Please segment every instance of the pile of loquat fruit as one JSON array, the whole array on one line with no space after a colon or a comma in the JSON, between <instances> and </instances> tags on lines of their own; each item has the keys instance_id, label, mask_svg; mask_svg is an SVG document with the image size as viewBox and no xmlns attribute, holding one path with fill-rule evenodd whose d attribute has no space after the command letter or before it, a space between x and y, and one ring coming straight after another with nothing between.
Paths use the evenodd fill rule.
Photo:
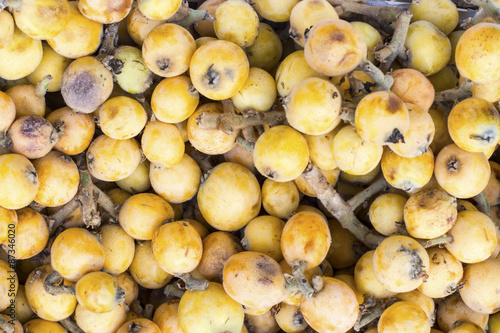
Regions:
<instances>
[{"instance_id":1,"label":"pile of loquat fruit","mask_svg":"<svg viewBox=\"0 0 500 333\"><path fill-rule=\"evenodd\" d=\"M500 98L500 0L416 0L396 3L379 0L0 0L0 333L345 333L500 333Z\"/></svg>"}]
</instances>

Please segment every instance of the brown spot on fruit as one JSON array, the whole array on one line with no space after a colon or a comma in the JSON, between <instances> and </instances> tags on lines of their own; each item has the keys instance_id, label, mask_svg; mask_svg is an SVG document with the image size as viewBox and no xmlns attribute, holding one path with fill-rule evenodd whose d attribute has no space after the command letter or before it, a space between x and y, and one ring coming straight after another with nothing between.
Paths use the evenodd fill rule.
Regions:
<instances>
[{"instance_id":1,"label":"brown spot on fruit","mask_svg":"<svg viewBox=\"0 0 500 333\"><path fill-rule=\"evenodd\" d=\"M276 268L270 260L265 256L261 256L259 260L258 260L256 264L257 268L263 272L264 274L273 276L277 274L277 270Z\"/></svg>"},{"instance_id":2,"label":"brown spot on fruit","mask_svg":"<svg viewBox=\"0 0 500 333\"><path fill-rule=\"evenodd\" d=\"M37 115L30 115L21 122L20 129L20 133L24 136L30 138L35 138L41 135L43 135L43 131L40 130L45 126L47 126L48 125L44 123L47 122L44 118Z\"/></svg>"},{"instance_id":3,"label":"brown spot on fruit","mask_svg":"<svg viewBox=\"0 0 500 333\"><path fill-rule=\"evenodd\" d=\"M402 105L402 101L398 98L390 95L387 102L387 110L390 112L394 113L401 109Z\"/></svg>"},{"instance_id":4,"label":"brown spot on fruit","mask_svg":"<svg viewBox=\"0 0 500 333\"><path fill-rule=\"evenodd\" d=\"M258 280L259 283L263 285L268 285L273 284L272 280L267 277L260 277Z\"/></svg>"},{"instance_id":5,"label":"brown spot on fruit","mask_svg":"<svg viewBox=\"0 0 500 333\"><path fill-rule=\"evenodd\" d=\"M330 40L336 42L343 42L345 40L345 36L343 32L336 30L338 31L333 31L330 35Z\"/></svg>"}]
</instances>

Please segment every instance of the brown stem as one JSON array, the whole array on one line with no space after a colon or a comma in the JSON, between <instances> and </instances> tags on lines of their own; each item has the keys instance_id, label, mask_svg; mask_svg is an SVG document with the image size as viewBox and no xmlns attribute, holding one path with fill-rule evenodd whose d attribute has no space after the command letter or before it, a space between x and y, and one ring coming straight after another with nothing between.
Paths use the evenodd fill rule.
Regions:
<instances>
[{"instance_id":1,"label":"brown stem","mask_svg":"<svg viewBox=\"0 0 500 333\"><path fill-rule=\"evenodd\" d=\"M396 20L399 14L406 9L396 6L372 6L367 4L361 3L357 3L352 1L344 0L327 0L333 6L334 6L340 17L345 16L345 13L353 13L367 16L373 18L382 24L387 24Z\"/></svg>"},{"instance_id":2,"label":"brown stem","mask_svg":"<svg viewBox=\"0 0 500 333\"><path fill-rule=\"evenodd\" d=\"M60 208L53 214L47 217L49 222L49 228L51 231L52 235L58 227L62 225L69 215L79 207L80 203L78 200L79 195L77 194L72 200Z\"/></svg>"},{"instance_id":3,"label":"brown stem","mask_svg":"<svg viewBox=\"0 0 500 333\"><path fill-rule=\"evenodd\" d=\"M481 8L487 16L493 18L496 22L500 22L500 6L496 4L493 0L467 0L471 3Z\"/></svg>"},{"instance_id":4,"label":"brown stem","mask_svg":"<svg viewBox=\"0 0 500 333\"><path fill-rule=\"evenodd\" d=\"M453 238L450 234L446 233L446 234L436 238L424 241L419 241L424 248L428 248L436 245L440 245L440 246L448 243L452 243L453 242Z\"/></svg>"},{"instance_id":5,"label":"brown stem","mask_svg":"<svg viewBox=\"0 0 500 333\"><path fill-rule=\"evenodd\" d=\"M461 82L458 86L451 89L446 90L438 92L436 92L434 103L447 102L454 102L468 98L472 96L472 94L470 90L474 83L470 80L466 79Z\"/></svg>"},{"instance_id":6,"label":"brown stem","mask_svg":"<svg viewBox=\"0 0 500 333\"><path fill-rule=\"evenodd\" d=\"M109 25L108 25L104 32L103 39L97 57L98 60L101 61L107 56L113 54L116 48L118 37L118 33L119 23L114 23Z\"/></svg>"},{"instance_id":7,"label":"brown stem","mask_svg":"<svg viewBox=\"0 0 500 333\"><path fill-rule=\"evenodd\" d=\"M74 286L70 286L64 285L64 280L60 274L56 271L51 272L45 279L43 284L46 292L54 296L67 294L75 296L76 295Z\"/></svg>"},{"instance_id":8,"label":"brown stem","mask_svg":"<svg viewBox=\"0 0 500 333\"><path fill-rule=\"evenodd\" d=\"M250 126L243 128L241 131L241 133L246 141L250 142L255 143L258 137L257 136L255 131L255 127L251 126Z\"/></svg>"},{"instance_id":9,"label":"brown stem","mask_svg":"<svg viewBox=\"0 0 500 333\"><path fill-rule=\"evenodd\" d=\"M75 321L74 321L69 317L65 319L64 319L58 322L70 333L86 333L81 329L79 328Z\"/></svg>"},{"instance_id":10,"label":"brown stem","mask_svg":"<svg viewBox=\"0 0 500 333\"><path fill-rule=\"evenodd\" d=\"M183 290L180 288L174 283L175 284L170 284L166 286L164 290L164 294L169 298L182 298L182 297L185 292L185 290Z\"/></svg>"},{"instance_id":11,"label":"brown stem","mask_svg":"<svg viewBox=\"0 0 500 333\"><path fill-rule=\"evenodd\" d=\"M362 204L374 195L379 192L386 188L388 184L385 177L381 176L373 183L365 189L359 192L353 197L346 202L350 206L352 210L355 210L358 206Z\"/></svg>"},{"instance_id":12,"label":"brown stem","mask_svg":"<svg viewBox=\"0 0 500 333\"><path fill-rule=\"evenodd\" d=\"M152 320L154 312L154 306L151 304L146 304L143 311L143 317L147 319Z\"/></svg>"},{"instance_id":13,"label":"brown stem","mask_svg":"<svg viewBox=\"0 0 500 333\"><path fill-rule=\"evenodd\" d=\"M188 290L205 290L208 288L209 284L208 280L203 280L194 278L191 274L187 273L181 273L183 274L179 274L173 275L176 277L180 279L185 282L184 283L187 291Z\"/></svg>"},{"instance_id":14,"label":"brown stem","mask_svg":"<svg viewBox=\"0 0 500 333\"><path fill-rule=\"evenodd\" d=\"M342 227L348 230L358 239L368 247L372 249L376 248L380 242L384 240L384 236L377 235L359 221L351 208L333 188L328 182L321 172L319 168L310 161L304 172L302 173L302 177L313 190L317 197L328 211L341 223Z\"/></svg>"},{"instance_id":15,"label":"brown stem","mask_svg":"<svg viewBox=\"0 0 500 333\"><path fill-rule=\"evenodd\" d=\"M79 162L80 184L81 187L78 199L81 203L81 209L82 219L85 224L94 228L100 225L101 221L101 218L97 208L97 203L102 208L115 220L118 218L118 208L107 194L95 185L92 181L91 176L82 158Z\"/></svg>"},{"instance_id":16,"label":"brown stem","mask_svg":"<svg viewBox=\"0 0 500 333\"><path fill-rule=\"evenodd\" d=\"M236 140L236 143L244 148L251 153L253 153L254 148L255 144L252 142L247 141L246 139L240 136L238 136Z\"/></svg>"},{"instance_id":17,"label":"brown stem","mask_svg":"<svg viewBox=\"0 0 500 333\"><path fill-rule=\"evenodd\" d=\"M354 326L354 331L358 331L363 327L367 325L373 321L374 320L380 317L385 308L382 304L378 303L372 307L371 308L369 312L360 312L358 319Z\"/></svg>"},{"instance_id":18,"label":"brown stem","mask_svg":"<svg viewBox=\"0 0 500 333\"><path fill-rule=\"evenodd\" d=\"M370 76L377 86L376 91L388 91L393 86L394 80L392 76L388 74L384 74L381 70L368 60L364 60L359 66L366 74Z\"/></svg>"},{"instance_id":19,"label":"brown stem","mask_svg":"<svg viewBox=\"0 0 500 333\"><path fill-rule=\"evenodd\" d=\"M141 305L140 301L136 299L136 300L133 301L129 306L130 311L140 317L143 317L143 312L144 310L142 306Z\"/></svg>"},{"instance_id":20,"label":"brown stem","mask_svg":"<svg viewBox=\"0 0 500 333\"><path fill-rule=\"evenodd\" d=\"M291 262L292 267L292 273L295 278L297 282L297 286L300 291L302 295L308 298L312 296L313 295L315 291L307 279L304 274L307 263L305 261L299 260L300 261Z\"/></svg>"},{"instance_id":21,"label":"brown stem","mask_svg":"<svg viewBox=\"0 0 500 333\"><path fill-rule=\"evenodd\" d=\"M0 330L2 330L6 333L14 333L14 326L10 324L7 320L1 317L0 318Z\"/></svg>"},{"instance_id":22,"label":"brown stem","mask_svg":"<svg viewBox=\"0 0 500 333\"><path fill-rule=\"evenodd\" d=\"M483 10L478 10L474 15L474 16L466 18L460 25L461 28L466 29L470 28L474 25L479 23L485 19L486 19L490 16Z\"/></svg>"},{"instance_id":23,"label":"brown stem","mask_svg":"<svg viewBox=\"0 0 500 333\"><path fill-rule=\"evenodd\" d=\"M29 204L29 208L30 208L40 213L42 210L46 208L47 207L35 201L33 201Z\"/></svg>"},{"instance_id":24,"label":"brown stem","mask_svg":"<svg viewBox=\"0 0 500 333\"><path fill-rule=\"evenodd\" d=\"M410 22L413 14L410 10L405 10L398 15L397 20L395 24L395 30L392 38L390 42L382 47L373 52L376 59L381 63L380 68L382 72L387 72L396 58L401 54L404 54L404 46Z\"/></svg>"},{"instance_id":25,"label":"brown stem","mask_svg":"<svg viewBox=\"0 0 500 333\"><path fill-rule=\"evenodd\" d=\"M199 115L196 119L197 126L203 129L211 130L218 129L222 130L226 134L230 135L243 128L250 126L265 125L269 125L273 126L279 124L285 120L286 118L285 112L281 111L270 111L266 112L257 112L256 114L249 116L241 115L230 113L224 113L220 114L204 112Z\"/></svg>"},{"instance_id":26,"label":"brown stem","mask_svg":"<svg viewBox=\"0 0 500 333\"><path fill-rule=\"evenodd\" d=\"M491 214L489 204L485 197L484 192L481 192L481 193L475 196L474 199L476 201L476 205L479 211L487 215L487 216L491 216Z\"/></svg>"},{"instance_id":27,"label":"brown stem","mask_svg":"<svg viewBox=\"0 0 500 333\"><path fill-rule=\"evenodd\" d=\"M168 22L175 23L185 28L187 28L196 23L202 21L215 21L215 19L209 12L205 10L193 9L186 6L181 6L176 14L170 19L166 21Z\"/></svg>"},{"instance_id":28,"label":"brown stem","mask_svg":"<svg viewBox=\"0 0 500 333\"><path fill-rule=\"evenodd\" d=\"M452 1L458 8L467 9L471 9L476 10L479 8L475 5L471 4L472 3L468 0L452 0Z\"/></svg>"}]
</instances>

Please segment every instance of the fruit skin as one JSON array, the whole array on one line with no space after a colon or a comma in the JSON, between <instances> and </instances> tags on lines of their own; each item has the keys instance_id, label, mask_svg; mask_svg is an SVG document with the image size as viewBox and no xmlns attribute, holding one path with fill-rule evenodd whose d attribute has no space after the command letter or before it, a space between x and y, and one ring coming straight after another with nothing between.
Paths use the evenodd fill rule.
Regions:
<instances>
[{"instance_id":1,"label":"fruit skin","mask_svg":"<svg viewBox=\"0 0 500 333\"><path fill-rule=\"evenodd\" d=\"M0 59L3 59L0 63L0 77L6 80L15 80L20 79L32 73L41 62L43 55L43 50L41 41L29 37L16 27L14 30L13 36L9 43L2 47L0 47Z\"/></svg>"},{"instance_id":2,"label":"fruit skin","mask_svg":"<svg viewBox=\"0 0 500 333\"><path fill-rule=\"evenodd\" d=\"M188 70L191 58L196 49L195 40L189 31L179 25L171 23L164 23L152 29L145 39L142 46L142 56L147 67L155 74L164 77L172 77L180 75Z\"/></svg>"},{"instance_id":3,"label":"fruit skin","mask_svg":"<svg viewBox=\"0 0 500 333\"><path fill-rule=\"evenodd\" d=\"M79 304L77 305L74 313L76 324L83 330L88 333L114 333L126 320L127 308L126 304L122 302L112 310L108 312L100 313L89 311ZM63 331L62 333L67 331Z\"/></svg>"},{"instance_id":4,"label":"fruit skin","mask_svg":"<svg viewBox=\"0 0 500 333\"><path fill-rule=\"evenodd\" d=\"M15 24L11 14L8 11L4 10L0 13L0 47L2 47L8 44L12 38L13 37Z\"/></svg>"},{"instance_id":5,"label":"fruit skin","mask_svg":"<svg viewBox=\"0 0 500 333\"><path fill-rule=\"evenodd\" d=\"M500 259L494 259L490 258L481 262L469 265L464 268L464 276L465 282L463 286L459 291L461 298L468 307L477 312L485 314L492 314L498 312L500 305L500 295L496 291L498 288L500 277Z\"/></svg>"},{"instance_id":6,"label":"fruit skin","mask_svg":"<svg viewBox=\"0 0 500 333\"><path fill-rule=\"evenodd\" d=\"M417 70L409 68L401 68L403 69L398 69L392 72L391 75L394 79L394 83L391 88L392 91L406 103L411 103L417 105L427 112L434 102L435 90L432 84L427 77Z\"/></svg>"},{"instance_id":7,"label":"fruit skin","mask_svg":"<svg viewBox=\"0 0 500 333\"><path fill-rule=\"evenodd\" d=\"M203 113L214 114L223 114L223 108L221 103L205 103L197 108L195 112L187 119L187 135L190 143L196 150L209 155L215 155L227 153L236 146L236 139L240 132L238 129L231 134L227 134L217 129L204 129L199 127L197 118Z\"/></svg>"},{"instance_id":8,"label":"fruit skin","mask_svg":"<svg viewBox=\"0 0 500 333\"><path fill-rule=\"evenodd\" d=\"M457 207L456 198L439 189L429 189L420 191L410 196L404 207L404 220L407 231L412 237L417 238L429 239L436 238L443 235L452 228L457 218Z\"/></svg>"},{"instance_id":9,"label":"fruit skin","mask_svg":"<svg viewBox=\"0 0 500 333\"><path fill-rule=\"evenodd\" d=\"M339 17L333 6L325 0L302 0L296 5L292 9L290 17L290 28L289 33L291 37L296 43L302 47L304 47L306 38L310 30L316 23L322 19L329 18L339 19Z\"/></svg>"},{"instance_id":10,"label":"fruit skin","mask_svg":"<svg viewBox=\"0 0 500 333\"><path fill-rule=\"evenodd\" d=\"M19 8L13 10L13 14L17 27L23 31L24 33L32 38L43 40L55 37L58 34L64 29L70 18L70 8L67 0L25 0Z\"/></svg>"},{"instance_id":11,"label":"fruit skin","mask_svg":"<svg viewBox=\"0 0 500 333\"><path fill-rule=\"evenodd\" d=\"M54 207L61 206L69 202L77 194L80 177L76 163L70 157L52 149L47 155L39 159L33 160L33 164L38 175L40 186L36 196L34 200L40 204L49 207Z\"/></svg>"},{"instance_id":12,"label":"fruit skin","mask_svg":"<svg viewBox=\"0 0 500 333\"><path fill-rule=\"evenodd\" d=\"M459 14L456 5L450 0L424 0L422 1L412 1L409 9L410 9L413 14L411 21L412 22L424 20L432 23L446 35L448 35L454 30L458 23L459 19Z\"/></svg>"},{"instance_id":13,"label":"fruit skin","mask_svg":"<svg viewBox=\"0 0 500 333\"><path fill-rule=\"evenodd\" d=\"M217 332L240 333L243 327L244 317L243 307L227 295L220 283L210 281L209 286L206 290L199 291L195 290L191 291L186 291L179 302L178 311L179 323L183 333L204 333Z\"/></svg>"},{"instance_id":14,"label":"fruit skin","mask_svg":"<svg viewBox=\"0 0 500 333\"><path fill-rule=\"evenodd\" d=\"M414 290L423 283L426 272L429 266L429 257L423 246L411 237L398 235L388 237L381 242L375 250L372 261L374 272L376 277L384 287L394 292L406 292Z\"/></svg>"},{"instance_id":15,"label":"fruit skin","mask_svg":"<svg viewBox=\"0 0 500 333\"><path fill-rule=\"evenodd\" d=\"M19 209L28 205L36 196L39 186L38 176L33 165L30 160L23 156L18 154L5 154L0 156L0 206L9 209Z\"/></svg>"},{"instance_id":16,"label":"fruit skin","mask_svg":"<svg viewBox=\"0 0 500 333\"><path fill-rule=\"evenodd\" d=\"M227 40L235 43L243 48L250 46L254 43L258 35L259 29L259 18L257 13L249 3L239 0L229 0L220 4L215 11L215 22L213 23L215 32L219 40Z\"/></svg>"},{"instance_id":17,"label":"fruit skin","mask_svg":"<svg viewBox=\"0 0 500 333\"><path fill-rule=\"evenodd\" d=\"M192 272L198 265L201 259L203 247L201 237L193 226L187 221L175 221L163 225L156 229L152 239L152 248L155 259L162 269L172 275Z\"/></svg>"},{"instance_id":18,"label":"fruit skin","mask_svg":"<svg viewBox=\"0 0 500 333\"><path fill-rule=\"evenodd\" d=\"M259 184L255 176L246 168L238 164L230 162L224 162L213 168L208 177L200 186L197 196L197 201L202 215L211 226L222 231L233 231L239 229L244 226L259 214L261 206L261 192Z\"/></svg>"},{"instance_id":19,"label":"fruit skin","mask_svg":"<svg viewBox=\"0 0 500 333\"><path fill-rule=\"evenodd\" d=\"M462 149L473 152L482 152L486 154L490 150L497 145L500 138L500 115L494 105L481 98L474 97L470 97L456 104L448 115L448 131L453 141Z\"/></svg>"},{"instance_id":20,"label":"fruit skin","mask_svg":"<svg viewBox=\"0 0 500 333\"><path fill-rule=\"evenodd\" d=\"M222 100L233 97L243 86L248 78L250 65L247 56L240 46L230 41L216 40L207 43L198 48L194 53L189 64L189 73L193 84L198 92L209 99L218 100Z\"/></svg>"},{"instance_id":21,"label":"fruit skin","mask_svg":"<svg viewBox=\"0 0 500 333\"><path fill-rule=\"evenodd\" d=\"M498 48L500 41L500 24L488 23L479 23L466 30L460 38L457 44L455 56L456 64L460 75L471 80L476 83L484 83L500 81L500 63L498 60L500 57L500 48Z\"/></svg>"},{"instance_id":22,"label":"fruit skin","mask_svg":"<svg viewBox=\"0 0 500 333\"><path fill-rule=\"evenodd\" d=\"M50 265L45 265L35 269L30 275L29 275L25 284L26 295L30 306L37 316L43 319L51 321L58 321L67 318L73 313L77 303L76 295L64 294L54 296L45 291L43 284L45 279L53 270ZM66 286L73 286L75 283L64 279L63 284Z\"/></svg>"},{"instance_id":23,"label":"fruit skin","mask_svg":"<svg viewBox=\"0 0 500 333\"><path fill-rule=\"evenodd\" d=\"M365 141L358 133L354 127L350 125L346 125L340 130L334 138L332 146L333 156L336 164L339 169L348 174L355 175L364 175L375 169L379 163L382 157L384 149L381 145L372 144Z\"/></svg>"},{"instance_id":24,"label":"fruit skin","mask_svg":"<svg viewBox=\"0 0 500 333\"><path fill-rule=\"evenodd\" d=\"M340 19L327 18L317 22L309 32L304 49L304 53L307 63L315 70L322 74L329 76L337 76L346 74L355 69L367 57L367 47L363 37L357 29L348 22Z\"/></svg>"},{"instance_id":25,"label":"fruit skin","mask_svg":"<svg viewBox=\"0 0 500 333\"><path fill-rule=\"evenodd\" d=\"M113 76L102 64L99 60L91 56L81 57L73 61L65 70L62 78L61 87L61 93L66 104L75 111L85 113L91 113L97 109L100 105L106 101L111 94L113 87Z\"/></svg>"},{"instance_id":26,"label":"fruit skin","mask_svg":"<svg viewBox=\"0 0 500 333\"><path fill-rule=\"evenodd\" d=\"M300 2L300 0L282 0L278 1L272 0L255 0L253 5L258 14L264 18L271 21L276 22L287 22L290 18L291 12L296 4Z\"/></svg>"},{"instance_id":27,"label":"fruit skin","mask_svg":"<svg viewBox=\"0 0 500 333\"><path fill-rule=\"evenodd\" d=\"M299 261L305 261L306 265L305 270L313 268L319 265L326 257L332 240L327 221L320 214L312 212L299 212L293 216L286 222L281 235L281 250L286 261L293 267Z\"/></svg>"},{"instance_id":28,"label":"fruit skin","mask_svg":"<svg viewBox=\"0 0 500 333\"><path fill-rule=\"evenodd\" d=\"M288 123L294 128L304 134L313 135L320 135L328 133L336 127L340 121L339 117L342 100L340 93L335 85L329 81L319 78L309 78L296 83L292 88L290 92L283 100L283 105L285 109Z\"/></svg>"},{"instance_id":29,"label":"fruit skin","mask_svg":"<svg viewBox=\"0 0 500 333\"><path fill-rule=\"evenodd\" d=\"M408 67L418 70L427 76L437 73L446 66L451 56L451 44L448 38L435 26L431 23L426 21L418 21L410 24L405 42L405 46L412 54Z\"/></svg>"},{"instance_id":30,"label":"fruit skin","mask_svg":"<svg viewBox=\"0 0 500 333\"><path fill-rule=\"evenodd\" d=\"M445 245L449 252L459 260L464 263L470 264L480 262L489 258L497 246L498 238L498 233L495 225L491 218L484 214L478 211L465 210L458 213L456 222L453 227L448 233L453 237L453 241Z\"/></svg>"},{"instance_id":31,"label":"fruit skin","mask_svg":"<svg viewBox=\"0 0 500 333\"><path fill-rule=\"evenodd\" d=\"M244 251L233 255L225 262L223 270L223 285L224 289L228 295L239 303L246 307L259 309L274 306L287 298L290 293L287 289L284 275L279 263L269 256L262 253L250 251Z\"/></svg>"},{"instance_id":32,"label":"fruit skin","mask_svg":"<svg viewBox=\"0 0 500 333\"><path fill-rule=\"evenodd\" d=\"M77 282L83 275L89 272L98 271L103 267L105 258L103 247L95 235L86 229L78 228L70 228L65 230L56 237L51 247L50 254L52 269L56 270L65 280Z\"/></svg>"},{"instance_id":33,"label":"fruit skin","mask_svg":"<svg viewBox=\"0 0 500 333\"><path fill-rule=\"evenodd\" d=\"M450 295L456 291L463 276L463 264L456 258L445 248L432 247L427 250L430 260L430 265L428 271L429 276L426 281L426 282L419 286L418 290L428 297L437 298L443 298Z\"/></svg>"},{"instance_id":34,"label":"fruit skin","mask_svg":"<svg viewBox=\"0 0 500 333\"><path fill-rule=\"evenodd\" d=\"M91 175L100 180L107 181L117 181L125 178L131 175L136 169L140 163L142 157L138 142L133 138L122 140L116 140L102 134L91 142L86 154L87 165Z\"/></svg>"},{"instance_id":35,"label":"fruit skin","mask_svg":"<svg viewBox=\"0 0 500 333\"><path fill-rule=\"evenodd\" d=\"M487 158L484 153L470 152L464 150L453 143L448 145L441 150L436 157L434 172L436 179L440 186L453 196L463 199L470 198L480 193L486 186L489 180L491 174L491 170Z\"/></svg>"},{"instance_id":36,"label":"fruit skin","mask_svg":"<svg viewBox=\"0 0 500 333\"><path fill-rule=\"evenodd\" d=\"M300 132L287 125L278 125L267 130L260 136L255 144L253 155L255 166L261 174L275 181L284 182L293 180L302 174L308 164L309 152L307 142Z\"/></svg>"},{"instance_id":37,"label":"fruit skin","mask_svg":"<svg viewBox=\"0 0 500 333\"><path fill-rule=\"evenodd\" d=\"M410 123L410 118L408 109L405 104L396 94L386 91L378 91L366 95L359 103L356 108L355 115L355 127L360 137L365 141L372 144L380 145L384 145L388 143L396 143L404 140L404 134L409 129Z\"/></svg>"},{"instance_id":38,"label":"fruit skin","mask_svg":"<svg viewBox=\"0 0 500 333\"><path fill-rule=\"evenodd\" d=\"M16 211L18 220L15 230L15 243L6 242L3 246L3 248L8 254L10 250L14 250L13 256L17 260L28 259L38 254L46 247L49 237L49 231L46 220L43 215L28 207L26 207Z\"/></svg>"},{"instance_id":39,"label":"fruit skin","mask_svg":"<svg viewBox=\"0 0 500 333\"><path fill-rule=\"evenodd\" d=\"M329 277L322 277L323 283L323 289L310 298L302 297L300 305L300 309L306 321L312 328L321 332L346 332L353 327L356 322L359 312L359 304L353 290L343 281Z\"/></svg>"},{"instance_id":40,"label":"fruit skin","mask_svg":"<svg viewBox=\"0 0 500 333\"><path fill-rule=\"evenodd\" d=\"M132 196L124 202L119 212L118 219L124 231L136 240L152 240L155 231L167 220L172 220L174 217L174 212L170 204L158 195L153 193L139 193Z\"/></svg>"},{"instance_id":41,"label":"fruit skin","mask_svg":"<svg viewBox=\"0 0 500 333\"><path fill-rule=\"evenodd\" d=\"M387 308L382 314L378 323L378 332L395 333L409 332L416 333L426 333L430 332L430 322L425 312L417 305L407 301L399 301Z\"/></svg>"},{"instance_id":42,"label":"fruit skin","mask_svg":"<svg viewBox=\"0 0 500 333\"><path fill-rule=\"evenodd\" d=\"M75 285L75 291L78 303L88 310L98 313L103 313L111 311L119 305L118 300L123 297L124 291L120 289L117 281L113 276L104 272L99 271L95 272L91 272L81 277Z\"/></svg>"},{"instance_id":43,"label":"fruit skin","mask_svg":"<svg viewBox=\"0 0 500 333\"><path fill-rule=\"evenodd\" d=\"M52 38L47 40L48 44L59 54L67 58L75 59L93 54L99 47L103 30L103 25L88 18L81 14L77 7L77 2L71 1L69 2L70 10L70 16L68 22L63 30L58 34ZM78 38L73 37L78 35Z\"/></svg>"}]
</instances>

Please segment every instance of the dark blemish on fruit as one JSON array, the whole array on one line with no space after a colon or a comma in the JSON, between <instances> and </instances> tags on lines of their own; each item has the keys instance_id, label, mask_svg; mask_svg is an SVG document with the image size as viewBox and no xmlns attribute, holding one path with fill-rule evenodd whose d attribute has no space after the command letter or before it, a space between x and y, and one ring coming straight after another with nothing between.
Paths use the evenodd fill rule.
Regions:
<instances>
[{"instance_id":1,"label":"dark blemish on fruit","mask_svg":"<svg viewBox=\"0 0 500 333\"><path fill-rule=\"evenodd\" d=\"M394 113L401 109L403 103L402 102L399 98L393 96L389 96L387 103L387 110L390 112Z\"/></svg>"},{"instance_id":2,"label":"dark blemish on fruit","mask_svg":"<svg viewBox=\"0 0 500 333\"><path fill-rule=\"evenodd\" d=\"M184 227L188 227L188 224L186 222L182 222L182 224Z\"/></svg>"},{"instance_id":3,"label":"dark blemish on fruit","mask_svg":"<svg viewBox=\"0 0 500 333\"><path fill-rule=\"evenodd\" d=\"M20 128L20 133L24 136L30 138L35 138L44 134L42 130L44 127L48 125L44 122L48 122L44 118L37 115L31 115L21 120Z\"/></svg>"},{"instance_id":4,"label":"dark blemish on fruit","mask_svg":"<svg viewBox=\"0 0 500 333\"><path fill-rule=\"evenodd\" d=\"M410 257L410 262L411 268L409 272L411 279L419 279L423 277L425 282L428 276L424 269L424 264L418 253L417 249L410 249L406 248L402 246L396 251L404 253Z\"/></svg>"},{"instance_id":5,"label":"dark blemish on fruit","mask_svg":"<svg viewBox=\"0 0 500 333\"><path fill-rule=\"evenodd\" d=\"M220 78L220 75L217 71L213 70L213 68L214 64L211 64L208 69L206 74L205 74L203 78L205 83L210 86L217 86Z\"/></svg>"},{"instance_id":6,"label":"dark blemish on fruit","mask_svg":"<svg viewBox=\"0 0 500 333\"><path fill-rule=\"evenodd\" d=\"M336 92L334 92L332 96L333 99L337 98L338 96L339 98L339 94Z\"/></svg>"},{"instance_id":7,"label":"dark blemish on fruit","mask_svg":"<svg viewBox=\"0 0 500 333\"><path fill-rule=\"evenodd\" d=\"M96 105L101 94L98 86L93 75L89 71L70 76L65 84L62 84L61 93L66 104L77 111L84 110L94 109L99 105Z\"/></svg>"},{"instance_id":8,"label":"dark blemish on fruit","mask_svg":"<svg viewBox=\"0 0 500 333\"><path fill-rule=\"evenodd\" d=\"M336 31L330 34L330 40L337 42L343 42L345 39L345 34L340 31Z\"/></svg>"},{"instance_id":9,"label":"dark blemish on fruit","mask_svg":"<svg viewBox=\"0 0 500 333\"><path fill-rule=\"evenodd\" d=\"M273 284L272 280L267 277L260 277L258 280L259 283L263 285L268 285Z\"/></svg>"},{"instance_id":10,"label":"dark blemish on fruit","mask_svg":"<svg viewBox=\"0 0 500 333\"><path fill-rule=\"evenodd\" d=\"M273 264L269 259L264 256L261 256L259 260L256 264L256 267L260 270L267 275L276 275L277 271L276 267Z\"/></svg>"},{"instance_id":11,"label":"dark blemish on fruit","mask_svg":"<svg viewBox=\"0 0 500 333\"><path fill-rule=\"evenodd\" d=\"M159 59L157 60L157 64L159 68L161 71L165 71L169 68L170 64L170 59L168 58L164 59Z\"/></svg>"},{"instance_id":12,"label":"dark blemish on fruit","mask_svg":"<svg viewBox=\"0 0 500 333\"><path fill-rule=\"evenodd\" d=\"M400 129L395 128L391 134L389 135L385 141L387 142L385 143L395 143L393 144L400 143L405 143L403 134L398 130Z\"/></svg>"}]
</instances>

